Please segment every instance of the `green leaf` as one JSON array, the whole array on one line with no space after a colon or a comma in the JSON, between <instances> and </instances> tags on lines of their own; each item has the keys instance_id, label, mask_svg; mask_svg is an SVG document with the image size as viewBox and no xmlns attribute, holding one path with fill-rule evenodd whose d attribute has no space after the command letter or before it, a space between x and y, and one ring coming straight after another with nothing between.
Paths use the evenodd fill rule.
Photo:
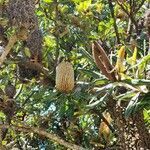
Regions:
<instances>
[{"instance_id":1,"label":"green leaf","mask_svg":"<svg viewBox=\"0 0 150 150\"><path fill-rule=\"evenodd\" d=\"M44 2L49 3L53 2L53 0L43 0Z\"/></svg>"},{"instance_id":2,"label":"green leaf","mask_svg":"<svg viewBox=\"0 0 150 150\"><path fill-rule=\"evenodd\" d=\"M5 114L2 112L0 112L0 118L6 119L5 118Z\"/></svg>"},{"instance_id":3,"label":"green leaf","mask_svg":"<svg viewBox=\"0 0 150 150\"><path fill-rule=\"evenodd\" d=\"M148 64L149 60L150 62L150 54L145 56L144 56L139 63L129 68L130 69L134 69L132 68L138 67L139 71L139 73L143 71L145 69L145 65Z\"/></svg>"},{"instance_id":4,"label":"green leaf","mask_svg":"<svg viewBox=\"0 0 150 150\"><path fill-rule=\"evenodd\" d=\"M97 79L93 81L95 86L107 84L109 83L109 80L105 79Z\"/></svg>"},{"instance_id":5,"label":"green leaf","mask_svg":"<svg viewBox=\"0 0 150 150\"><path fill-rule=\"evenodd\" d=\"M94 61L93 57L87 52L89 51L87 51L82 47L79 48L79 49L82 54L88 59L89 59L89 61L95 64Z\"/></svg>"},{"instance_id":6,"label":"green leaf","mask_svg":"<svg viewBox=\"0 0 150 150\"><path fill-rule=\"evenodd\" d=\"M137 85L150 85L150 80L142 79L130 79L132 80L128 79L126 80L125 81L125 82L130 84Z\"/></svg>"},{"instance_id":7,"label":"green leaf","mask_svg":"<svg viewBox=\"0 0 150 150\"><path fill-rule=\"evenodd\" d=\"M56 43L54 39L54 37L50 36L45 36L44 40L45 40L44 44L46 45L44 46L53 47L57 44Z\"/></svg>"},{"instance_id":8,"label":"green leaf","mask_svg":"<svg viewBox=\"0 0 150 150\"><path fill-rule=\"evenodd\" d=\"M109 95L111 94L107 92L105 95L98 100L88 105L85 106L88 108L92 108L99 105L100 104L104 103L104 101L108 100L108 95Z\"/></svg>"},{"instance_id":9,"label":"green leaf","mask_svg":"<svg viewBox=\"0 0 150 150\"><path fill-rule=\"evenodd\" d=\"M88 9L91 4L91 0L85 0L85 1L78 3L80 4L76 6L78 12L79 10L79 12L86 11Z\"/></svg>"},{"instance_id":10,"label":"green leaf","mask_svg":"<svg viewBox=\"0 0 150 150\"><path fill-rule=\"evenodd\" d=\"M144 109L144 119L146 119L150 118L150 112L148 110Z\"/></svg>"},{"instance_id":11,"label":"green leaf","mask_svg":"<svg viewBox=\"0 0 150 150\"><path fill-rule=\"evenodd\" d=\"M137 106L139 97L140 96L140 92L138 92L130 101L125 111L125 117L128 118L132 113L136 111Z\"/></svg>"},{"instance_id":12,"label":"green leaf","mask_svg":"<svg viewBox=\"0 0 150 150\"><path fill-rule=\"evenodd\" d=\"M77 4L83 1L81 0L72 0L73 2Z\"/></svg>"},{"instance_id":13,"label":"green leaf","mask_svg":"<svg viewBox=\"0 0 150 150\"><path fill-rule=\"evenodd\" d=\"M128 100L127 101L133 97L134 95L135 97L135 92L134 91L130 91L123 94L120 94L117 96L115 98L120 101L124 100Z\"/></svg>"},{"instance_id":14,"label":"green leaf","mask_svg":"<svg viewBox=\"0 0 150 150\"><path fill-rule=\"evenodd\" d=\"M139 91L140 90L135 87L129 84L122 82L113 82L115 83L111 83L99 88L100 87L95 88L96 91L100 91L104 90L113 89L116 87L122 87L122 86L128 89L135 91Z\"/></svg>"},{"instance_id":15,"label":"green leaf","mask_svg":"<svg viewBox=\"0 0 150 150\"><path fill-rule=\"evenodd\" d=\"M95 78L99 78L101 74L97 72L91 70L83 69L78 69L79 71L88 75Z\"/></svg>"}]
</instances>

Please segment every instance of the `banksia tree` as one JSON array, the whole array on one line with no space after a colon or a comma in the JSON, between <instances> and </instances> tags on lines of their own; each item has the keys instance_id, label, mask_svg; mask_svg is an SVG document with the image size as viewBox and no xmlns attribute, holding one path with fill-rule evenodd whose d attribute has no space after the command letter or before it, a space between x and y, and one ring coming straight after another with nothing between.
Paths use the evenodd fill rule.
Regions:
<instances>
[{"instance_id":1,"label":"banksia tree","mask_svg":"<svg viewBox=\"0 0 150 150\"><path fill-rule=\"evenodd\" d=\"M150 84L149 56L150 52L150 16L148 0L130 0L86 1L79 1L33 0L0 0L0 128L1 138L0 150L7 149L59 149L82 150L90 149L97 150L101 149L128 150L134 149L139 150L150 150L149 122L150 114L149 110ZM71 63L61 57L70 58ZM92 44L92 57L90 52L91 42ZM11 79L15 79L14 83Z\"/></svg>"},{"instance_id":2,"label":"banksia tree","mask_svg":"<svg viewBox=\"0 0 150 150\"><path fill-rule=\"evenodd\" d=\"M56 89L62 92L71 92L69 91L73 90L74 86L74 72L72 64L68 62L62 61L64 62L62 62L59 64L58 65L56 68Z\"/></svg>"}]
</instances>

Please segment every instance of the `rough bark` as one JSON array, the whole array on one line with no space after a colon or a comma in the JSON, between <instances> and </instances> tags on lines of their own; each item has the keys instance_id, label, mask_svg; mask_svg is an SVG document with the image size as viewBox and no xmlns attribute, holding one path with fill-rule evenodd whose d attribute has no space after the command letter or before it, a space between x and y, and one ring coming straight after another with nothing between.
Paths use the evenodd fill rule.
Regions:
<instances>
[{"instance_id":1,"label":"rough bark","mask_svg":"<svg viewBox=\"0 0 150 150\"><path fill-rule=\"evenodd\" d=\"M145 149L150 149L150 143L149 145L150 137L150 136L144 122L144 117L141 111L137 113L133 116L127 119L125 118L123 114L126 107L126 106L125 102L122 106L118 105L116 101L112 98L110 98L110 99L107 103L107 107L114 121L114 124L117 131L118 139L117 143L119 143L119 150L131 149L135 149L138 150L142 149L147 150Z\"/></svg>"}]
</instances>

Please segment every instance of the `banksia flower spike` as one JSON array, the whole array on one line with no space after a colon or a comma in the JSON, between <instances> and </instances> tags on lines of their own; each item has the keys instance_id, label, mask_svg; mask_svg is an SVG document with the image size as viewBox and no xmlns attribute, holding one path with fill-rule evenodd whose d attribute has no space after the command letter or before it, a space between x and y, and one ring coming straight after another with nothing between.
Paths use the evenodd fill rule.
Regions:
<instances>
[{"instance_id":1,"label":"banksia flower spike","mask_svg":"<svg viewBox=\"0 0 150 150\"><path fill-rule=\"evenodd\" d=\"M66 92L67 93L73 90L74 86L74 72L72 64L68 62L62 61L64 62L62 62L59 64L58 65L56 68L56 89L62 92Z\"/></svg>"},{"instance_id":2,"label":"banksia flower spike","mask_svg":"<svg viewBox=\"0 0 150 150\"><path fill-rule=\"evenodd\" d=\"M118 53L117 60L115 67L116 71L119 73L123 73L125 69L125 68L123 64L123 63L125 56L125 46L123 46L119 49Z\"/></svg>"}]
</instances>

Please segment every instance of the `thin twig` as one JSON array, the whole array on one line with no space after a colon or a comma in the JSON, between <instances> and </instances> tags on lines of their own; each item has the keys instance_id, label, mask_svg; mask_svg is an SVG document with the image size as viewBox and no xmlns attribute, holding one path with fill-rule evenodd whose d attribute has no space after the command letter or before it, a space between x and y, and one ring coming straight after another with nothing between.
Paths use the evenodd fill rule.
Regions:
<instances>
[{"instance_id":1,"label":"thin twig","mask_svg":"<svg viewBox=\"0 0 150 150\"><path fill-rule=\"evenodd\" d=\"M86 149L77 145L67 142L59 137L60 136L54 135L56 134L49 133L44 130L40 128L35 127L31 127L23 125L18 125L20 126L15 125L11 125L3 124L4 125L0 125L1 130L3 127L11 129L22 132L29 133L33 133L37 134L41 136L43 136L53 141L59 143L57 144L63 145L63 146L72 150L86 150Z\"/></svg>"},{"instance_id":2,"label":"thin twig","mask_svg":"<svg viewBox=\"0 0 150 150\"><path fill-rule=\"evenodd\" d=\"M117 44L120 44L120 39L118 29L116 22L116 18L114 14L114 10L112 2L112 0L108 0L109 4L110 12L111 10L111 15L114 21L113 22L116 35L117 40Z\"/></svg>"},{"instance_id":3,"label":"thin twig","mask_svg":"<svg viewBox=\"0 0 150 150\"><path fill-rule=\"evenodd\" d=\"M118 4L125 13L126 13L133 23L135 27L137 34L138 32L138 26L137 22L134 18L130 13L131 12L127 12L129 11L121 4L123 3L121 3L117 0L116 0Z\"/></svg>"},{"instance_id":4,"label":"thin twig","mask_svg":"<svg viewBox=\"0 0 150 150\"><path fill-rule=\"evenodd\" d=\"M128 36L126 41L129 42L131 37L133 26L133 25L130 18L129 17L128 25L127 34Z\"/></svg>"},{"instance_id":5,"label":"thin twig","mask_svg":"<svg viewBox=\"0 0 150 150\"><path fill-rule=\"evenodd\" d=\"M15 96L14 95L14 99L17 99L21 93L23 89L23 84L21 84Z\"/></svg>"}]
</instances>

